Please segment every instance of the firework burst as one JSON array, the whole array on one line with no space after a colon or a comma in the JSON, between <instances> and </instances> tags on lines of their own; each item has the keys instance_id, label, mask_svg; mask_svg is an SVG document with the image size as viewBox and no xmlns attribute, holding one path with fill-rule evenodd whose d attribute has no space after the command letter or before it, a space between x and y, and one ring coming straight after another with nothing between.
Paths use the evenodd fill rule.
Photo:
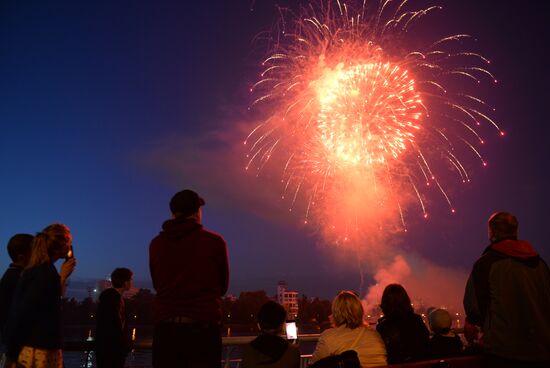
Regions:
<instances>
[{"instance_id":1,"label":"firework burst","mask_svg":"<svg viewBox=\"0 0 550 368\"><path fill-rule=\"evenodd\" d=\"M246 168L259 171L269 163L279 164L282 175L283 198L290 198L290 210L295 206L297 198L304 198L306 223L316 207L321 209L317 220L326 224L335 222L326 218L326 208L335 208L335 201L344 202L342 210L350 213L345 222L338 225L346 230L338 233L347 240L350 229L358 230L361 222L370 222L388 208L395 208L405 229L404 212L414 202L423 216L427 217L426 205L427 187L433 187L439 192L454 213L453 204L436 174L449 167L463 183L470 180L469 171L461 158L466 150L486 165L477 147L484 143L479 126L487 124L504 134L490 116L493 109L472 91L480 83L487 81L496 83L494 76L485 68L490 61L478 53L463 49L470 36L463 34L452 35L427 44L424 49L410 49L412 26L428 14L442 9L438 5L414 11L407 0L383 0L372 4L334 1L312 2L295 13L287 9L279 9L281 16L273 31L269 33L270 52L263 62L260 77L250 90L256 98L250 108L259 108L266 117L250 134L245 143L250 147L249 160Z\"/></svg>"}]
</instances>

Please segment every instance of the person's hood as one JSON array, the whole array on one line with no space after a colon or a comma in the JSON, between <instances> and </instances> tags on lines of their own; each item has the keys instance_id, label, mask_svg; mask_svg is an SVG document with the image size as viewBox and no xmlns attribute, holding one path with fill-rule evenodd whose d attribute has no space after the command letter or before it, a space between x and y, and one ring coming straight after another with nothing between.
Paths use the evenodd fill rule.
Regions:
<instances>
[{"instance_id":1,"label":"person's hood","mask_svg":"<svg viewBox=\"0 0 550 368\"><path fill-rule=\"evenodd\" d=\"M191 233L203 227L202 225L195 220L186 218L176 218L165 221L162 226L163 231L161 231L160 235L169 238L173 239L177 239L182 238L187 236Z\"/></svg>"},{"instance_id":2,"label":"person's hood","mask_svg":"<svg viewBox=\"0 0 550 368\"><path fill-rule=\"evenodd\" d=\"M284 354L288 347L288 342L280 336L271 335L267 334L261 334L255 339L251 342L251 346L256 350L269 358L270 359L262 364L271 364L277 362Z\"/></svg>"},{"instance_id":3,"label":"person's hood","mask_svg":"<svg viewBox=\"0 0 550 368\"><path fill-rule=\"evenodd\" d=\"M528 241L507 239L491 244L488 249L496 251L515 258L524 259L537 258L539 254Z\"/></svg>"}]
</instances>

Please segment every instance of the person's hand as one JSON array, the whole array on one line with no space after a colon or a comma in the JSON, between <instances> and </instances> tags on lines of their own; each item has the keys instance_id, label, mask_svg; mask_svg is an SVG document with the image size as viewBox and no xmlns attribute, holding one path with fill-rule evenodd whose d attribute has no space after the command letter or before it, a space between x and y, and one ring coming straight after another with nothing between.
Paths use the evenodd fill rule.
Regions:
<instances>
[{"instance_id":1,"label":"person's hand","mask_svg":"<svg viewBox=\"0 0 550 368\"><path fill-rule=\"evenodd\" d=\"M68 279L74 270L76 266L76 262L75 258L72 258L65 260L61 266L60 275L60 277L62 281L63 282Z\"/></svg>"}]
</instances>

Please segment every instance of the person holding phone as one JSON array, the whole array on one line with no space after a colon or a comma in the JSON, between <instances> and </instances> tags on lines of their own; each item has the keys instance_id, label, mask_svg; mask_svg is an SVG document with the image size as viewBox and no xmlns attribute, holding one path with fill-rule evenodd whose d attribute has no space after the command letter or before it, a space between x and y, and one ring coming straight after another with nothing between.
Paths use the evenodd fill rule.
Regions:
<instances>
[{"instance_id":1,"label":"person holding phone","mask_svg":"<svg viewBox=\"0 0 550 368\"><path fill-rule=\"evenodd\" d=\"M69 250L72 244L72 236L67 226L60 224L52 224L37 234L33 240L30 260L21 275L15 294L9 318L5 328L8 362L6 367L45 368L63 368L62 349L61 312L61 299L66 281L75 268L76 262L74 258L69 258ZM59 273L55 266L55 261L65 258Z\"/></svg>"},{"instance_id":2,"label":"person holding phone","mask_svg":"<svg viewBox=\"0 0 550 368\"><path fill-rule=\"evenodd\" d=\"M269 301L262 306L258 314L258 326L260 330L260 335L249 344L244 347L242 359L242 368L248 368L263 367L270 368L296 368L300 367L300 352L298 346L293 344L281 337L285 324L287 313L283 306L273 301ZM287 323L287 339L294 340L297 338L295 321Z\"/></svg>"}]
</instances>

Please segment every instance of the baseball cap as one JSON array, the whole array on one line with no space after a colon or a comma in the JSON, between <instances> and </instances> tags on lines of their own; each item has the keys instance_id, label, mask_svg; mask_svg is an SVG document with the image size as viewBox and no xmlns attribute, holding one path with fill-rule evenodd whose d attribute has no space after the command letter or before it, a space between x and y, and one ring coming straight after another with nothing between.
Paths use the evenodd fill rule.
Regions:
<instances>
[{"instance_id":1,"label":"baseball cap","mask_svg":"<svg viewBox=\"0 0 550 368\"><path fill-rule=\"evenodd\" d=\"M187 217L198 211L201 206L205 205L205 201L195 192L191 190L186 189L175 194L170 201L170 209L173 214L177 214L179 216Z\"/></svg>"}]
</instances>

